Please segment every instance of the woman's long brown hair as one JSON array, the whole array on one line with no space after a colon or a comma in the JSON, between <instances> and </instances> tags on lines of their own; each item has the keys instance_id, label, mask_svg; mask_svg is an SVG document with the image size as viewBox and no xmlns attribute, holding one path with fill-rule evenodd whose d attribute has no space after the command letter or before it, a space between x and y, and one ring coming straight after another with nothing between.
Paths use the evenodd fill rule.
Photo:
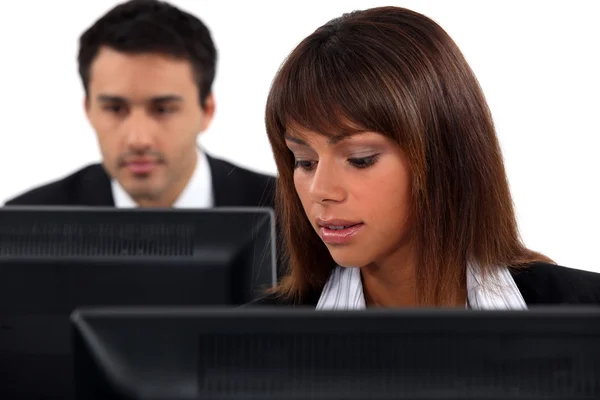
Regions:
<instances>
[{"instance_id":1,"label":"woman's long brown hair","mask_svg":"<svg viewBox=\"0 0 600 400\"><path fill-rule=\"evenodd\" d=\"M326 247L309 223L294 186L294 160L284 141L285 131L295 125L328 136L346 135L356 131L374 131L395 139L405 153L411 167L413 192L410 199L415 225L413 234L417 244L417 295L421 305L443 306L451 303L464 285L467 260L475 261L486 270L498 265L520 267L536 261L551 261L545 257L526 248L520 240L512 201L499 145L488 106L477 80L457 46L445 31L431 19L410 10L394 7L383 7L346 14L325 24L305 39L293 50L276 75L271 88L266 107L266 126L279 174L277 190L276 209L289 271L275 290L276 295L295 300L324 286L335 263Z\"/></svg>"}]
</instances>

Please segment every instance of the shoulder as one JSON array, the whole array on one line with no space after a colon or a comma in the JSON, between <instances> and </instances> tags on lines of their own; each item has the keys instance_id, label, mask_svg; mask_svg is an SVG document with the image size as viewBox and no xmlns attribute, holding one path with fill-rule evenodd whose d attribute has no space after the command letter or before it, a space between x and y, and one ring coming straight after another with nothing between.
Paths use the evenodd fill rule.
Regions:
<instances>
[{"instance_id":1,"label":"shoulder","mask_svg":"<svg viewBox=\"0 0 600 400\"><path fill-rule=\"evenodd\" d=\"M270 306L293 306L296 304L290 300L284 299L274 294L267 294L262 296L243 306L244 307Z\"/></svg>"},{"instance_id":2,"label":"shoulder","mask_svg":"<svg viewBox=\"0 0 600 400\"><path fill-rule=\"evenodd\" d=\"M109 185L110 181L101 164L91 164L63 178L43 185L30 190L11 199L6 202L6 206L17 205L78 205L78 198L81 191L87 188L93 188L97 190L102 184Z\"/></svg>"},{"instance_id":3,"label":"shoulder","mask_svg":"<svg viewBox=\"0 0 600 400\"><path fill-rule=\"evenodd\" d=\"M600 274L596 273L547 263L537 262L522 268L512 270L511 273L527 304L600 304Z\"/></svg>"},{"instance_id":4,"label":"shoulder","mask_svg":"<svg viewBox=\"0 0 600 400\"><path fill-rule=\"evenodd\" d=\"M307 307L314 308L317 306L321 292L320 290L311 290L301 298L289 298L283 297L275 293L269 293L264 295L245 305L244 307L276 306L299 307Z\"/></svg>"},{"instance_id":5,"label":"shoulder","mask_svg":"<svg viewBox=\"0 0 600 400\"><path fill-rule=\"evenodd\" d=\"M238 206L242 204L248 205L259 206L274 207L276 177L252 171L233 164L224 160L208 156L211 173L216 194L221 200L216 202L225 205L234 205Z\"/></svg>"},{"instance_id":6,"label":"shoulder","mask_svg":"<svg viewBox=\"0 0 600 400\"><path fill-rule=\"evenodd\" d=\"M252 171L241 167L227 161L209 156L209 163L215 174L220 175L222 174L234 179L248 180L252 182L261 182L265 184L274 183L276 178L273 176Z\"/></svg>"}]
</instances>

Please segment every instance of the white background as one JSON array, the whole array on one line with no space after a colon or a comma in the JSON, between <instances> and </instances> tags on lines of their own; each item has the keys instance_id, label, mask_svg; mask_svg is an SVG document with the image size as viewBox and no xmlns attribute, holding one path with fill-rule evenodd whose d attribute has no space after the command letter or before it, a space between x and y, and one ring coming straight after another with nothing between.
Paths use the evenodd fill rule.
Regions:
<instances>
[{"instance_id":1,"label":"white background","mask_svg":"<svg viewBox=\"0 0 600 400\"><path fill-rule=\"evenodd\" d=\"M600 30L598 1L397 1L275 1L173 0L174 4L200 17L211 30L219 52L219 62L214 90L217 103L217 113L213 125L200 139L208 152L254 170L275 174L275 166L264 129L264 107L271 80L282 61L298 42L328 20L349 11L380 5L399 5L425 14L440 23L459 45L480 81L493 113L502 147L523 238L528 246L546 254L562 265L600 272L600 161L599 152ZM86 164L100 160L95 137L84 116L82 105L83 92L77 72L76 57L78 36L117 1L111 0L31 0L4 2L0 9L0 108L2 117L0 139L0 202L4 201L22 191L66 175Z\"/></svg>"}]
</instances>

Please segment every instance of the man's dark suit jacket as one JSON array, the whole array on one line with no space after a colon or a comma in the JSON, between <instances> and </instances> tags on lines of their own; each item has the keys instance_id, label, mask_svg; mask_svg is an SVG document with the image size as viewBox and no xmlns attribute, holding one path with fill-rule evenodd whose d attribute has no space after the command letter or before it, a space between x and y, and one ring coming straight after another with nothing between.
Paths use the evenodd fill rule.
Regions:
<instances>
[{"instance_id":1,"label":"man's dark suit jacket","mask_svg":"<svg viewBox=\"0 0 600 400\"><path fill-rule=\"evenodd\" d=\"M100 164L92 164L62 179L31 190L16 197L6 202L6 206L76 206L115 207L109 175ZM276 177L260 174L241 168L222 160L207 156L211 170L214 202L214 207L265 207L274 208L275 189ZM278 255L278 274L285 269L283 260ZM276 247L281 248L278 241L280 236L276 233L277 240Z\"/></svg>"},{"instance_id":2,"label":"man's dark suit jacket","mask_svg":"<svg viewBox=\"0 0 600 400\"><path fill-rule=\"evenodd\" d=\"M37 205L60 206L94 206L98 207L107 206L115 207L109 176L100 164L92 164L62 179L31 190L6 202L6 205ZM253 172L233 165L223 160L208 157L212 178L214 201L215 207L274 207L275 183L274 177Z\"/></svg>"},{"instance_id":3,"label":"man's dark suit jacket","mask_svg":"<svg viewBox=\"0 0 600 400\"><path fill-rule=\"evenodd\" d=\"M511 269L512 276L528 307L532 307L544 305L595 305L600 304L600 274L586 271L573 269L551 264L539 262L522 269ZM245 306L295 306L316 307L320 297L321 289L309 292L299 301L280 299L273 295L266 295Z\"/></svg>"}]
</instances>

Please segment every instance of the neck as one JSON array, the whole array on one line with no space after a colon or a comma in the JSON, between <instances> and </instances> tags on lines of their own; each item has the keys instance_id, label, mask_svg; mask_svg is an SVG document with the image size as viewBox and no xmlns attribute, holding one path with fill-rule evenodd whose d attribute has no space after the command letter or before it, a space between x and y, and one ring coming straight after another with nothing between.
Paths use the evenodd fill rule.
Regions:
<instances>
[{"instance_id":1,"label":"neck","mask_svg":"<svg viewBox=\"0 0 600 400\"><path fill-rule=\"evenodd\" d=\"M418 305L417 292L416 267L412 253L407 248L398 250L396 253L381 262L371 264L365 267L361 268L361 275L365 300L367 307L412 307Z\"/></svg>"},{"instance_id":2,"label":"neck","mask_svg":"<svg viewBox=\"0 0 600 400\"><path fill-rule=\"evenodd\" d=\"M198 159L198 152L195 151L186 171L179 176L179 179L175 180L161 196L150 198L139 198L133 200L141 207L158 208L171 208L179 198L191 179L191 178L194 173L199 160Z\"/></svg>"},{"instance_id":3,"label":"neck","mask_svg":"<svg viewBox=\"0 0 600 400\"><path fill-rule=\"evenodd\" d=\"M418 295L417 272L418 267L414 253L411 249L405 247L383 261L361 268L363 291L367 307L389 307L393 308L404 307L414 307L421 306ZM466 287L466 282L463 283L450 303L443 306L456 307L464 307L467 298Z\"/></svg>"}]
</instances>

